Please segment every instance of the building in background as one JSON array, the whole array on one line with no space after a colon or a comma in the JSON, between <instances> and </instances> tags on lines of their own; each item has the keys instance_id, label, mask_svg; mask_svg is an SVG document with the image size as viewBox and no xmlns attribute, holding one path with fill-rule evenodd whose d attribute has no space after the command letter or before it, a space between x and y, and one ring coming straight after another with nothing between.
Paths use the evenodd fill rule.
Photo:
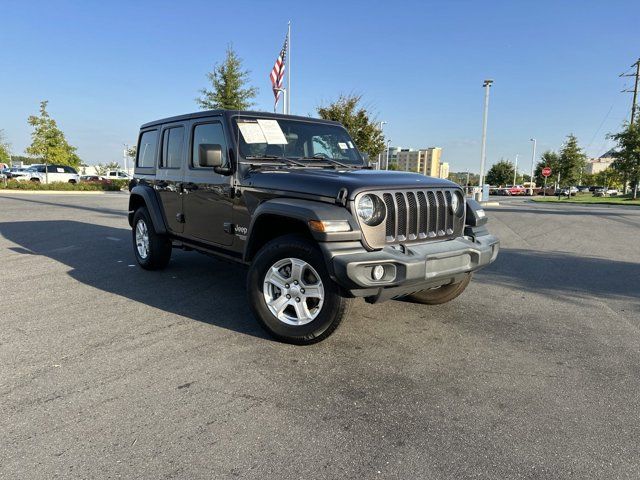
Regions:
<instances>
[{"instance_id":1,"label":"building in background","mask_svg":"<svg viewBox=\"0 0 640 480\"><path fill-rule=\"evenodd\" d=\"M615 159L612 155L613 153L612 151L608 151L608 152L601 156L597 158L593 158L588 160L585 172L589 174L596 174L601 172L605 170L611 166Z\"/></svg>"},{"instance_id":2,"label":"building in background","mask_svg":"<svg viewBox=\"0 0 640 480\"><path fill-rule=\"evenodd\" d=\"M402 150L397 153L396 165L399 170L421 173L428 176L432 176L436 177L440 176L440 167L442 152L442 147L430 147L430 148L415 150Z\"/></svg>"},{"instance_id":3,"label":"building in background","mask_svg":"<svg viewBox=\"0 0 640 480\"><path fill-rule=\"evenodd\" d=\"M393 165L397 163L397 158L398 152L403 151L408 151L411 149L402 149L402 147L396 146L390 146L388 150L389 150L388 155L388 159L389 165ZM379 164L381 169L385 169L387 166L387 148L380 155L380 159Z\"/></svg>"},{"instance_id":4,"label":"building in background","mask_svg":"<svg viewBox=\"0 0 640 480\"><path fill-rule=\"evenodd\" d=\"M440 165L439 174L439 178L446 179L448 179L449 175L449 163L445 162L441 162Z\"/></svg>"}]
</instances>

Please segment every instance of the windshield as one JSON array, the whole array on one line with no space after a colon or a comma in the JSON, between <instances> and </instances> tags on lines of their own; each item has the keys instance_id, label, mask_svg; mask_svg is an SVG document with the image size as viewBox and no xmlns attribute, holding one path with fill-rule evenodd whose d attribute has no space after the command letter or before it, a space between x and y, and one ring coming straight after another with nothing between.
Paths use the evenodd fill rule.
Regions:
<instances>
[{"instance_id":1,"label":"windshield","mask_svg":"<svg viewBox=\"0 0 640 480\"><path fill-rule=\"evenodd\" d=\"M271 158L286 158L295 160L320 161L324 159L333 160L349 166L363 166L364 162L347 131L341 126L300 120L282 119L274 119L244 116L235 118L236 136L239 140L239 150L241 156L248 159Z\"/></svg>"}]
</instances>

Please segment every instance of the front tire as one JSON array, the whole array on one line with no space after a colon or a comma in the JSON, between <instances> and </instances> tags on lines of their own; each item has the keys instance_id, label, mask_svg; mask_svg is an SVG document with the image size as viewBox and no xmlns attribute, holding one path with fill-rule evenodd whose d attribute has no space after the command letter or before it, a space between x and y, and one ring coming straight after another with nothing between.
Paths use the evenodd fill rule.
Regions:
<instances>
[{"instance_id":1,"label":"front tire","mask_svg":"<svg viewBox=\"0 0 640 480\"><path fill-rule=\"evenodd\" d=\"M150 219L150 216L146 207L141 207L136 210L133 219L132 235L134 251L138 264L143 268L149 270L154 270L163 269L168 263L171 257L172 247L171 241L167 236L158 234L155 229Z\"/></svg>"},{"instance_id":2,"label":"front tire","mask_svg":"<svg viewBox=\"0 0 640 480\"><path fill-rule=\"evenodd\" d=\"M436 305L446 303L456 298L462 294L472 279L472 273L468 273L461 282L443 286L437 288L424 290L416 292L405 297L404 298L412 302L429 305Z\"/></svg>"},{"instance_id":3,"label":"front tire","mask_svg":"<svg viewBox=\"0 0 640 480\"><path fill-rule=\"evenodd\" d=\"M312 242L300 236L289 235L277 238L268 243L259 251L251 265L247 279L247 287L249 303L252 312L260 324L270 335L283 342L300 345L306 345L318 342L326 338L334 332L347 313L352 300L345 297L340 287L330 278L321 252Z\"/></svg>"}]
</instances>

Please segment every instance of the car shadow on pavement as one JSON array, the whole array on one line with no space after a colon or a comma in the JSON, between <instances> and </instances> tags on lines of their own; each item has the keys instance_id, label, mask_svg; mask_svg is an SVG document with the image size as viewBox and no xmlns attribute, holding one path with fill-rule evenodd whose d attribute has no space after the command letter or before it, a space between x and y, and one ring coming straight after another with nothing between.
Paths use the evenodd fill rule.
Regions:
<instances>
[{"instance_id":1,"label":"car shadow on pavement","mask_svg":"<svg viewBox=\"0 0 640 480\"><path fill-rule=\"evenodd\" d=\"M168 267L161 271L146 271L137 266L132 248L130 230L80 222L62 220L58 221L33 221L0 223L0 234L18 246L8 248L14 253L45 256L70 267L69 275L78 281L90 286L167 312L241 333L262 338L268 338L253 318L247 306L245 281L246 268L238 264L216 260L210 257L193 252L173 251L172 259Z\"/></svg>"},{"instance_id":2,"label":"car shadow on pavement","mask_svg":"<svg viewBox=\"0 0 640 480\"><path fill-rule=\"evenodd\" d=\"M528 290L567 300L576 301L586 298L608 298L634 301L640 303L640 289L638 285L640 278L640 263L617 261L596 257L581 256L564 252L548 252L519 249L502 248L495 263L480 272L481 281L510 288Z\"/></svg>"}]
</instances>

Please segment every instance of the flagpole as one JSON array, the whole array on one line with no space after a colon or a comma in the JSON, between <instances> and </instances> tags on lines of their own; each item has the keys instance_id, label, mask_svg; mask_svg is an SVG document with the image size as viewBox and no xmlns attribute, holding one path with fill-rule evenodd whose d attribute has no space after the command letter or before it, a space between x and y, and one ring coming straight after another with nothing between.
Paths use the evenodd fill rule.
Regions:
<instances>
[{"instance_id":1,"label":"flagpole","mask_svg":"<svg viewBox=\"0 0 640 480\"><path fill-rule=\"evenodd\" d=\"M290 103L291 97L291 23L289 20L288 25L288 52L287 57L288 57L287 80L287 93L286 95L287 113L291 115L291 107Z\"/></svg>"}]
</instances>

